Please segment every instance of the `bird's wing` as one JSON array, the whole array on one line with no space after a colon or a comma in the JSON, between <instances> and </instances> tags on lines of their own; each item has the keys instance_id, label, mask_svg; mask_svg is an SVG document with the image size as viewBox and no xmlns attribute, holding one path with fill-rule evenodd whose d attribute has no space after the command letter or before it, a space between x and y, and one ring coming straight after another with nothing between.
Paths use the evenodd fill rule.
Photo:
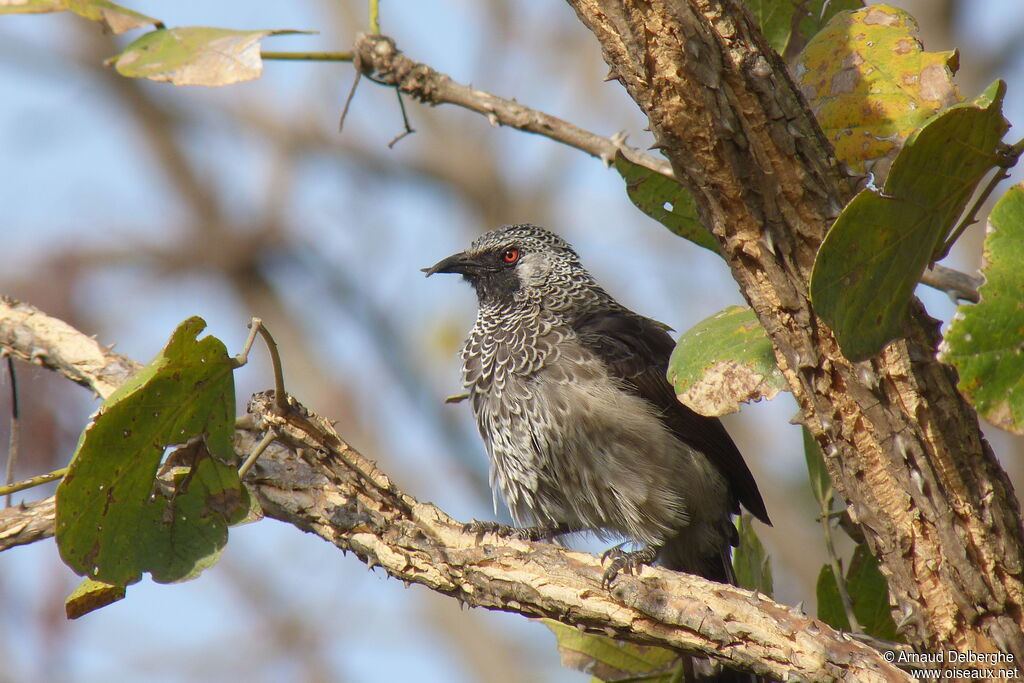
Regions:
<instances>
[{"instance_id":1,"label":"bird's wing","mask_svg":"<svg viewBox=\"0 0 1024 683\"><path fill-rule=\"evenodd\" d=\"M703 453L713 462L727 479L738 500L756 517L765 523L770 524L765 506L753 476L731 438L717 418L702 416L680 403L666 377L669 358L675 345L673 340L661 324L623 309L589 313L576 320L573 326L582 345L603 361L611 375L621 381L626 388L655 406L664 422L680 440Z\"/></svg>"}]
</instances>

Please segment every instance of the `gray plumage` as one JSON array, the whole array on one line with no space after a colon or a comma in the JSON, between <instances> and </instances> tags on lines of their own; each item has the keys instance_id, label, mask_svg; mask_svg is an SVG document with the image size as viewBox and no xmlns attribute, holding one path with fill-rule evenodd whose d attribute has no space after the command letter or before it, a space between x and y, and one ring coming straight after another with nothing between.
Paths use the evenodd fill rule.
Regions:
<instances>
[{"instance_id":1,"label":"gray plumage","mask_svg":"<svg viewBox=\"0 0 1024 683\"><path fill-rule=\"evenodd\" d=\"M443 260L425 272L461 273L475 288L480 302L476 322L462 351L463 379L490 461L490 482L496 496L500 490L517 524L594 530L602 535L622 535L658 554L660 564L720 581L732 581L729 548L737 541L731 515L739 511L739 502L767 524L768 518L754 479L719 420L700 416L679 404L664 375L674 343L663 325L622 307L593 280L570 245L553 233L532 225L512 225L483 235L465 251Z\"/></svg>"}]
</instances>

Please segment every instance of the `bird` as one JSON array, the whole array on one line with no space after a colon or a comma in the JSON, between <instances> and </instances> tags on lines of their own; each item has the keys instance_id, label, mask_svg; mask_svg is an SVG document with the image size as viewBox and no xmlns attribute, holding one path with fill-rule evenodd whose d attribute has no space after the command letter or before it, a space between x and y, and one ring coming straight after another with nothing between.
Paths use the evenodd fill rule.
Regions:
<instances>
[{"instance_id":1,"label":"bird","mask_svg":"<svg viewBox=\"0 0 1024 683\"><path fill-rule=\"evenodd\" d=\"M594 531L600 539L625 538L639 549L626 551L620 543L603 555L610 562L601 583L608 587L622 571L631 573L651 563L735 585L730 549L739 542L733 518L742 506L766 525L771 523L754 477L719 419L698 414L678 401L665 373L675 344L666 325L631 311L608 294L585 269L573 247L555 233L533 224L511 224L481 235L466 249L422 270L429 276L440 273L459 274L473 286L479 303L475 322L461 351L462 380L489 459L489 479L494 495L504 498L522 539L551 539L573 531ZM502 525L493 523L478 528L497 531Z\"/></svg>"}]
</instances>

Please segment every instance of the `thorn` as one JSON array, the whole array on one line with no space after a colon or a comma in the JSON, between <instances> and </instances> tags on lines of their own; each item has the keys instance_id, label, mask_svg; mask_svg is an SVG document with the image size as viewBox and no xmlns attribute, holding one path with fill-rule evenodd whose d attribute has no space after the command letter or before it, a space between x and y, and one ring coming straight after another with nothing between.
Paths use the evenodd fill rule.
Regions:
<instances>
[{"instance_id":1,"label":"thorn","mask_svg":"<svg viewBox=\"0 0 1024 683\"><path fill-rule=\"evenodd\" d=\"M603 81L607 82L615 80L621 81L622 79L620 75L612 68L604 78Z\"/></svg>"}]
</instances>

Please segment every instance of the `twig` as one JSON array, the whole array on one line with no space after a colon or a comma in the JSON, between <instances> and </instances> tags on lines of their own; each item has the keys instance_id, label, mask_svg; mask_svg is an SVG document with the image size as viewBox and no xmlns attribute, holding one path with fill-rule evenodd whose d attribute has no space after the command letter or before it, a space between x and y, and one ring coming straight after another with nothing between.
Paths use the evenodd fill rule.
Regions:
<instances>
[{"instance_id":1,"label":"twig","mask_svg":"<svg viewBox=\"0 0 1024 683\"><path fill-rule=\"evenodd\" d=\"M0 487L0 495L6 495L9 499L11 494L23 490L36 487L62 478L67 472L68 468L65 467L51 472L33 477L14 483L9 483Z\"/></svg>"},{"instance_id":2,"label":"twig","mask_svg":"<svg viewBox=\"0 0 1024 683\"><path fill-rule=\"evenodd\" d=\"M358 61L356 59L356 64L355 77L347 96L340 116L338 129L339 133L342 132L349 109L358 85L362 76Z\"/></svg>"},{"instance_id":3,"label":"twig","mask_svg":"<svg viewBox=\"0 0 1024 683\"><path fill-rule=\"evenodd\" d=\"M395 90L400 107L404 126L404 131L401 133L388 143L388 148L392 149L397 142L409 135L415 133L415 131L410 125L406 110L402 96L401 90L397 88Z\"/></svg>"},{"instance_id":4,"label":"twig","mask_svg":"<svg viewBox=\"0 0 1024 683\"><path fill-rule=\"evenodd\" d=\"M978 289L984 281L981 277L974 276L937 264L933 264L922 274L921 283L947 293L951 298L977 303L981 300Z\"/></svg>"},{"instance_id":5,"label":"twig","mask_svg":"<svg viewBox=\"0 0 1024 683\"><path fill-rule=\"evenodd\" d=\"M609 138L598 135L559 118L522 105L517 102L457 82L427 65L410 59L399 50L391 38L379 35L362 35L357 38L355 52L365 74L381 84L395 87L419 101L434 105L448 103L485 115L495 127L501 125L544 136L585 152L609 165L613 162L617 151L621 150L629 160L670 177L675 177L668 162L627 146L617 137Z\"/></svg>"},{"instance_id":6,"label":"twig","mask_svg":"<svg viewBox=\"0 0 1024 683\"><path fill-rule=\"evenodd\" d=\"M369 29L372 34L380 34L380 23L379 0L369 0L368 4L369 14Z\"/></svg>"},{"instance_id":7,"label":"twig","mask_svg":"<svg viewBox=\"0 0 1024 683\"><path fill-rule=\"evenodd\" d=\"M11 385L11 413L8 457L6 467L5 486L10 487L14 480L14 472L18 453L19 437L19 402L16 372L13 359L9 354L5 354L7 361L7 369ZM13 490L9 489L6 495L5 507L11 507Z\"/></svg>"},{"instance_id":8,"label":"twig","mask_svg":"<svg viewBox=\"0 0 1024 683\"><path fill-rule=\"evenodd\" d=\"M953 245L966 229L977 222L977 215L997 185L1010 175L1009 171L1017 162L1024 148L1024 139L1014 145L1005 147L1002 151L1001 157L997 165L997 170L971 206L966 212L960 222L951 233L933 260L938 261L946 257Z\"/></svg>"},{"instance_id":9,"label":"twig","mask_svg":"<svg viewBox=\"0 0 1024 683\"><path fill-rule=\"evenodd\" d=\"M273 429L268 429L260 441L256 445L238 470L239 477L243 479L259 457L278 436L277 431Z\"/></svg>"},{"instance_id":10,"label":"twig","mask_svg":"<svg viewBox=\"0 0 1024 683\"><path fill-rule=\"evenodd\" d=\"M262 60L299 61L324 61L351 62L353 59L353 52L291 52L269 51L262 51L260 54Z\"/></svg>"}]
</instances>

